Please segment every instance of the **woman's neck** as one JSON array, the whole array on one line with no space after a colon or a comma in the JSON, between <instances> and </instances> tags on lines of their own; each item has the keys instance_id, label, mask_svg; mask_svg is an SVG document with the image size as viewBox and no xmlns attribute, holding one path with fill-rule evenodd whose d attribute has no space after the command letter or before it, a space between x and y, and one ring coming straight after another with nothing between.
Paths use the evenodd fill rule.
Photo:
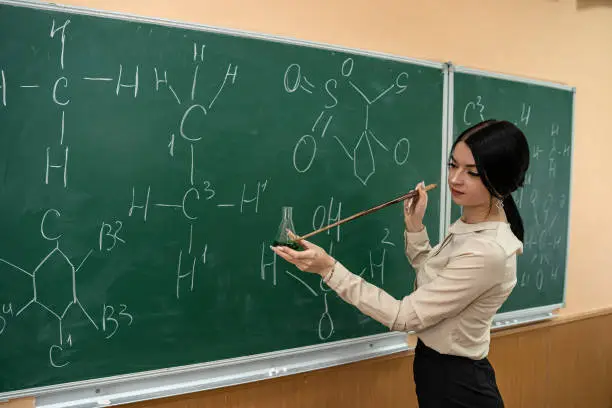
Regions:
<instances>
[{"instance_id":1,"label":"woman's neck","mask_svg":"<svg viewBox=\"0 0 612 408\"><path fill-rule=\"evenodd\" d=\"M463 207L462 213L461 220L466 223L471 224L490 221L505 222L507 221L504 210L499 208L494 204L492 205L477 206Z\"/></svg>"}]
</instances>

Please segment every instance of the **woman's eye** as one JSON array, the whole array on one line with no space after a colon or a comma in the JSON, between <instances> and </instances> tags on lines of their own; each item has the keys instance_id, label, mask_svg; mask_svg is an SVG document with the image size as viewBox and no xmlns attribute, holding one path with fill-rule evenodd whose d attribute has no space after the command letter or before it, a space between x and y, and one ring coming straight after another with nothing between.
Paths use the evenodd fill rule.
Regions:
<instances>
[{"instance_id":1,"label":"woman's eye","mask_svg":"<svg viewBox=\"0 0 612 408\"><path fill-rule=\"evenodd\" d=\"M468 172L469 175L475 177L479 177L481 176L477 173L473 172Z\"/></svg>"},{"instance_id":2,"label":"woman's eye","mask_svg":"<svg viewBox=\"0 0 612 408\"><path fill-rule=\"evenodd\" d=\"M450 162L448 163L448 167L452 168L456 168L456 165L454 163Z\"/></svg>"}]
</instances>

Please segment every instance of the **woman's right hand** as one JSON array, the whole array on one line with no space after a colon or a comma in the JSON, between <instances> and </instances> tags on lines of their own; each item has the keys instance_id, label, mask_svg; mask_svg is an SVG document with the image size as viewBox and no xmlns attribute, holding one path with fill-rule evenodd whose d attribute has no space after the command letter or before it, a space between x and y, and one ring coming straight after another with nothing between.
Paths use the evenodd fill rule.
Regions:
<instances>
[{"instance_id":1,"label":"woman's right hand","mask_svg":"<svg viewBox=\"0 0 612 408\"><path fill-rule=\"evenodd\" d=\"M425 186L423 181L414 188L419 192L417 196L408 199L404 201L404 217L406 229L409 232L418 232L424 229L423 220L428 200L427 193L424 188Z\"/></svg>"}]
</instances>

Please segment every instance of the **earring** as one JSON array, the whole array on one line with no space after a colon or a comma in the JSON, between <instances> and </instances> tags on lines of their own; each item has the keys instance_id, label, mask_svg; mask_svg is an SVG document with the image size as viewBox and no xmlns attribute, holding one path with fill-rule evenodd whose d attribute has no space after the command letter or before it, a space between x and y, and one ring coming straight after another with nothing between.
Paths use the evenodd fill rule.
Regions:
<instances>
[{"instance_id":1,"label":"earring","mask_svg":"<svg viewBox=\"0 0 612 408\"><path fill-rule=\"evenodd\" d=\"M499 210L503 210L504 206L503 204L503 200L499 200L499 198L496 203L496 205Z\"/></svg>"}]
</instances>

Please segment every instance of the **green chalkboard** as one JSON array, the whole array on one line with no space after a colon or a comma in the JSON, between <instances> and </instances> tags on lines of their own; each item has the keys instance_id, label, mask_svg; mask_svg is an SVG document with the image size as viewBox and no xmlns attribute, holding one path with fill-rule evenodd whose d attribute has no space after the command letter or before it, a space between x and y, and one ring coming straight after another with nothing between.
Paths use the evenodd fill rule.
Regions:
<instances>
[{"instance_id":1,"label":"green chalkboard","mask_svg":"<svg viewBox=\"0 0 612 408\"><path fill-rule=\"evenodd\" d=\"M302 234L404 193L420 181L440 182L445 71L440 65L286 41L142 20L0 4L0 356L0 393L291 349L386 332L386 328L346 304L317 279L275 258L270 250L285 206L291 207L295 228ZM403 213L399 204L312 238L314 242L326 248L353 270L398 297L411 291L414 276L403 254ZM432 191L426 222L434 239L438 239L441 209L439 189Z\"/></svg>"},{"instance_id":2,"label":"green chalkboard","mask_svg":"<svg viewBox=\"0 0 612 408\"><path fill-rule=\"evenodd\" d=\"M503 119L515 123L525 134L529 143L531 156L525 186L513 194L523 220L525 229L524 253L518 260L517 286L501 309L501 313L553 305L562 305L564 300L567 259L573 125L573 110L574 90L568 87L515 78L511 78L457 68L453 75L453 140L469 126L487 118ZM451 218L455 219L460 216L460 209L453 204Z\"/></svg>"}]
</instances>

